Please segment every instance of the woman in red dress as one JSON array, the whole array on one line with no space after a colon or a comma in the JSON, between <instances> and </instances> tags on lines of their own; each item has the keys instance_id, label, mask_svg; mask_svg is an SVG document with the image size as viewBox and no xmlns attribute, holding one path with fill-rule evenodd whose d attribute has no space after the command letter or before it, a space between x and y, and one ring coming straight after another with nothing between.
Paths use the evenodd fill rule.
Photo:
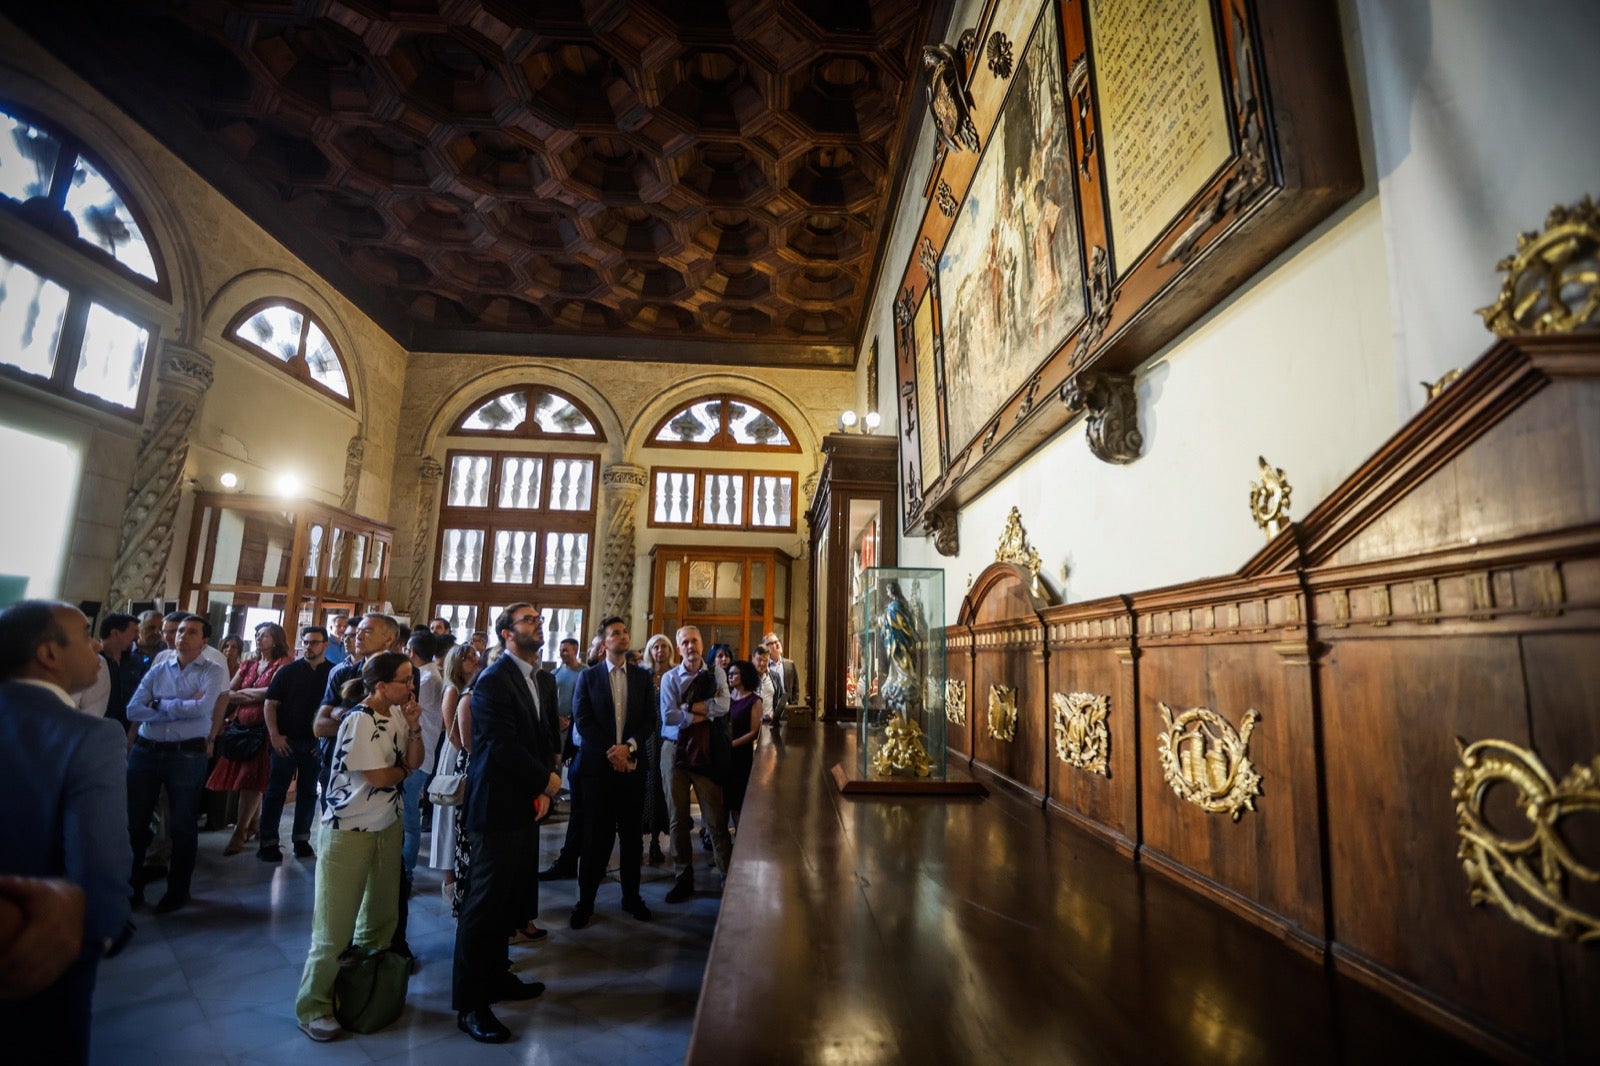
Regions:
<instances>
[{"instance_id":1,"label":"woman in red dress","mask_svg":"<svg viewBox=\"0 0 1600 1066\"><path fill-rule=\"evenodd\" d=\"M258 835L260 810L269 775L270 745L265 742L264 698L273 675L292 658L284 629L276 623L267 623L258 627L255 634L256 656L242 664L232 679L229 696L230 721L240 727L256 728L262 732L263 742L254 756L244 761L237 761L224 755L219 757L205 787L217 791L240 790L238 815L234 831L223 853L229 855L240 853L247 842Z\"/></svg>"}]
</instances>

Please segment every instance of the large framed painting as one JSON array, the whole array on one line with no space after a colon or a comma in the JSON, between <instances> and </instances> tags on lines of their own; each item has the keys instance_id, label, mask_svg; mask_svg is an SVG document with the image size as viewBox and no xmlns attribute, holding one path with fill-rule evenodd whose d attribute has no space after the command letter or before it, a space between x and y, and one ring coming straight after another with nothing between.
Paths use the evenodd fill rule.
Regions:
<instances>
[{"instance_id":1,"label":"large framed painting","mask_svg":"<svg viewBox=\"0 0 1600 1066\"><path fill-rule=\"evenodd\" d=\"M1196 319L1360 188L1361 174L1333 0L991 0L975 24L924 50L935 156L915 251L906 265L895 310L907 531L941 525L930 512L958 507L997 480L1020 458L1078 416L1090 415L1090 446L1108 462L1137 459L1138 432L1118 397L1132 397L1131 374Z\"/></svg>"}]
</instances>

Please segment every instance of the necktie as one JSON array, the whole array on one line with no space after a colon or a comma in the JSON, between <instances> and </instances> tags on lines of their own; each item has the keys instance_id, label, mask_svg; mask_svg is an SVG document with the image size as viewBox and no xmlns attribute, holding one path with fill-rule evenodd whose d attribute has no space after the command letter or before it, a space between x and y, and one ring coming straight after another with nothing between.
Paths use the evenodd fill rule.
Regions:
<instances>
[{"instance_id":1,"label":"necktie","mask_svg":"<svg viewBox=\"0 0 1600 1066\"><path fill-rule=\"evenodd\" d=\"M616 729L615 739L617 743L622 743L625 725L627 690L625 667L610 667L609 672L610 687L614 706Z\"/></svg>"}]
</instances>

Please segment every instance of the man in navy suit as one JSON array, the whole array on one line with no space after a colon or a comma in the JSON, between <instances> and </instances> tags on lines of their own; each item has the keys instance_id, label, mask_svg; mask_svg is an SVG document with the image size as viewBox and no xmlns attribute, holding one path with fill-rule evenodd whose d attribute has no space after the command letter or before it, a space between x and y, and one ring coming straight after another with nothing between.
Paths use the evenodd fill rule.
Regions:
<instances>
[{"instance_id":1,"label":"man in navy suit","mask_svg":"<svg viewBox=\"0 0 1600 1066\"><path fill-rule=\"evenodd\" d=\"M558 699L554 678L539 668L544 626L538 607L519 602L504 609L494 624L504 652L476 680L471 699L472 737L463 823L470 850L468 889L457 926L451 996L460 1029L479 1042L500 1043L510 1039L510 1031L489 1009L494 1001L534 999L544 991L543 982L523 982L511 974L507 940L513 931L528 922L537 906L538 823L560 789Z\"/></svg>"},{"instance_id":2,"label":"man in navy suit","mask_svg":"<svg viewBox=\"0 0 1600 1066\"><path fill-rule=\"evenodd\" d=\"M579 867L579 898L570 919L570 927L578 930L589 924L599 884L603 878L615 840L620 836L620 874L623 910L644 922L652 917L640 894L640 871L642 859L642 815L645 776L637 760L655 726L657 699L649 672L626 661L631 639L626 621L615 615L600 623L606 659L582 672L574 691L574 724L584 741L573 769L574 792L585 812L582 852Z\"/></svg>"},{"instance_id":3,"label":"man in navy suit","mask_svg":"<svg viewBox=\"0 0 1600 1066\"><path fill-rule=\"evenodd\" d=\"M0 614L0 763L4 816L0 818L0 874L68 880L83 892L81 951L43 991L0 1005L0 1031L5 1031L5 1054L9 1062L87 1062L92 995L98 959L125 937L129 915L128 880L133 864L127 829L123 731L119 723L78 712L67 693L94 683L99 671L98 645L82 612L66 603L22 600ZM22 918L28 923L39 920L24 903Z\"/></svg>"}]
</instances>

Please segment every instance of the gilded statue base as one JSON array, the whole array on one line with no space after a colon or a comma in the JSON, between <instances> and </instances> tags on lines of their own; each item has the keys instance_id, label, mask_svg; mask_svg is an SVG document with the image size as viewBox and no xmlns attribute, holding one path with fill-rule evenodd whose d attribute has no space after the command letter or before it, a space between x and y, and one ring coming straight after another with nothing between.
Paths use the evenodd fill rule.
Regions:
<instances>
[{"instance_id":1,"label":"gilded statue base","mask_svg":"<svg viewBox=\"0 0 1600 1066\"><path fill-rule=\"evenodd\" d=\"M921 729L916 723L907 719L905 715L897 713L891 716L885 727L885 741L871 759L873 772L886 777L901 773L908 772L919 778L927 778L931 772L931 763L921 739Z\"/></svg>"}]
</instances>

